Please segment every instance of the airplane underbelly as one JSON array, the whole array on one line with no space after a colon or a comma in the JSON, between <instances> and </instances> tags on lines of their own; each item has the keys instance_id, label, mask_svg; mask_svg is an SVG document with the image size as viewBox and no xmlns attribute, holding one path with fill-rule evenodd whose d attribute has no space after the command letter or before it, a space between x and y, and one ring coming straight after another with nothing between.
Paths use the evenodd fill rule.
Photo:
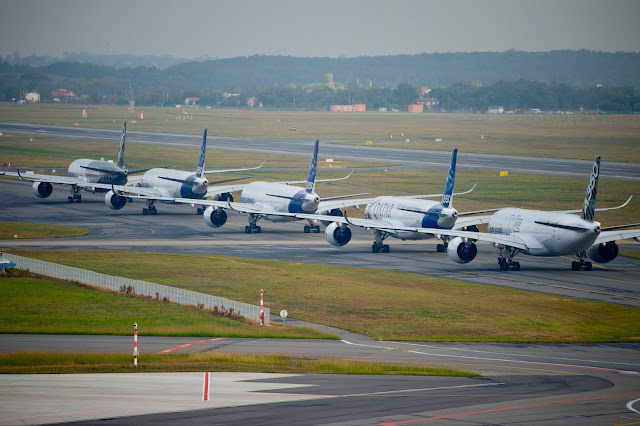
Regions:
<instances>
[{"instance_id":1,"label":"airplane underbelly","mask_svg":"<svg viewBox=\"0 0 640 426\"><path fill-rule=\"evenodd\" d=\"M404 240L422 240L427 239L434 238L434 236L430 234L424 234L415 232L407 231L401 231L396 234L392 234L391 236L397 239Z\"/></svg>"},{"instance_id":2,"label":"airplane underbelly","mask_svg":"<svg viewBox=\"0 0 640 426\"><path fill-rule=\"evenodd\" d=\"M272 215L267 215L263 216L263 218L269 221L276 223L284 222L288 222L300 220L300 219L293 217L282 216Z\"/></svg>"}]
</instances>

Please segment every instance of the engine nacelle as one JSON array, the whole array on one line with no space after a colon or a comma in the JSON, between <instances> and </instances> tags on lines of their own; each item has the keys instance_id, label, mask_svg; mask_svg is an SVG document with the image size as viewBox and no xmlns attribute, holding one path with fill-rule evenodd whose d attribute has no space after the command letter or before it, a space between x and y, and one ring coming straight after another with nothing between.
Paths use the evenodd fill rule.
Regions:
<instances>
[{"instance_id":1,"label":"engine nacelle","mask_svg":"<svg viewBox=\"0 0 640 426\"><path fill-rule=\"evenodd\" d=\"M345 245L351 240L352 234L351 230L348 226L339 224L335 222L332 222L326 227L325 232L325 237L328 242L332 245L336 247L340 247Z\"/></svg>"},{"instance_id":2,"label":"engine nacelle","mask_svg":"<svg viewBox=\"0 0 640 426\"><path fill-rule=\"evenodd\" d=\"M477 252L477 247L473 242L465 243L462 238L457 237L448 242L447 253L450 259L457 263L464 264L468 263L475 259Z\"/></svg>"},{"instance_id":3,"label":"engine nacelle","mask_svg":"<svg viewBox=\"0 0 640 426\"><path fill-rule=\"evenodd\" d=\"M335 208L330 211L322 213L320 214L325 214L338 217L343 217L344 215L341 209L337 208ZM332 223L334 223L335 222L327 221L320 221L324 226L328 226Z\"/></svg>"},{"instance_id":4,"label":"engine nacelle","mask_svg":"<svg viewBox=\"0 0 640 426\"><path fill-rule=\"evenodd\" d=\"M47 182L34 182L32 187L33 191L34 194L39 198L46 198L50 196L53 190L53 187L51 183Z\"/></svg>"},{"instance_id":5,"label":"engine nacelle","mask_svg":"<svg viewBox=\"0 0 640 426\"><path fill-rule=\"evenodd\" d=\"M587 251L588 257L594 261L600 263L607 263L611 261L616 258L619 252L617 244L613 241L605 243L597 244L592 245Z\"/></svg>"},{"instance_id":6,"label":"engine nacelle","mask_svg":"<svg viewBox=\"0 0 640 426\"><path fill-rule=\"evenodd\" d=\"M110 190L105 195L105 203L107 207L113 210L117 210L121 209L125 206L127 201L126 197L117 194Z\"/></svg>"},{"instance_id":7,"label":"engine nacelle","mask_svg":"<svg viewBox=\"0 0 640 426\"><path fill-rule=\"evenodd\" d=\"M223 226L227 220L227 212L223 209L212 206L210 206L204 211L203 216L204 220L207 225L215 228Z\"/></svg>"},{"instance_id":8,"label":"engine nacelle","mask_svg":"<svg viewBox=\"0 0 640 426\"><path fill-rule=\"evenodd\" d=\"M224 201L233 202L234 200L234 198L232 194L227 192L228 193L216 194L214 195L210 198L214 201Z\"/></svg>"}]
</instances>

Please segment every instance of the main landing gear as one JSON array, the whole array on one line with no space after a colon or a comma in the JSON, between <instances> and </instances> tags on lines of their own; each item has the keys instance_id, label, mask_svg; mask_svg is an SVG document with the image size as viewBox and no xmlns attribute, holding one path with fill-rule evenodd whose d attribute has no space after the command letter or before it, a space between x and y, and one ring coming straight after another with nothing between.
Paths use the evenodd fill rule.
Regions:
<instances>
[{"instance_id":1,"label":"main landing gear","mask_svg":"<svg viewBox=\"0 0 640 426\"><path fill-rule=\"evenodd\" d=\"M498 247L499 252L498 263L501 271L510 271L508 270L519 271L520 269L520 262L513 261L513 257L520 251L518 249L509 247ZM505 257L505 251L507 252Z\"/></svg>"},{"instance_id":2,"label":"main landing gear","mask_svg":"<svg viewBox=\"0 0 640 426\"><path fill-rule=\"evenodd\" d=\"M372 246L372 252L375 253L383 252L384 253L389 253L390 249L389 245L383 243L389 234L385 232L383 232L376 230L374 234L375 240Z\"/></svg>"},{"instance_id":3,"label":"main landing gear","mask_svg":"<svg viewBox=\"0 0 640 426\"><path fill-rule=\"evenodd\" d=\"M440 253L446 252L448 247L448 244L445 240L444 244L437 244L436 249L437 252Z\"/></svg>"},{"instance_id":4,"label":"main landing gear","mask_svg":"<svg viewBox=\"0 0 640 426\"><path fill-rule=\"evenodd\" d=\"M245 233L251 234L252 233L261 233L261 227L255 224L260 218L260 216L256 214L251 213L250 215L249 213L249 225L245 227Z\"/></svg>"},{"instance_id":5,"label":"main landing gear","mask_svg":"<svg viewBox=\"0 0 640 426\"><path fill-rule=\"evenodd\" d=\"M587 271L591 271L593 266L591 262L587 261L586 260L586 253L582 253L578 254L579 260L580 261L573 261L572 264L572 270L575 271L583 270Z\"/></svg>"},{"instance_id":6,"label":"main landing gear","mask_svg":"<svg viewBox=\"0 0 640 426\"><path fill-rule=\"evenodd\" d=\"M80 188L76 185L72 185L71 188L71 196L68 197L68 203L73 203L74 201L78 203L81 203L82 198L80 192Z\"/></svg>"},{"instance_id":7,"label":"main landing gear","mask_svg":"<svg viewBox=\"0 0 640 426\"><path fill-rule=\"evenodd\" d=\"M142 210L143 215L157 215L157 210L154 204L155 204L155 200L147 200L147 207Z\"/></svg>"},{"instance_id":8,"label":"main landing gear","mask_svg":"<svg viewBox=\"0 0 640 426\"><path fill-rule=\"evenodd\" d=\"M313 233L320 233L320 226L316 224L314 224L310 219L309 221L309 225L305 225L304 228L304 233L311 233L313 229Z\"/></svg>"}]
</instances>

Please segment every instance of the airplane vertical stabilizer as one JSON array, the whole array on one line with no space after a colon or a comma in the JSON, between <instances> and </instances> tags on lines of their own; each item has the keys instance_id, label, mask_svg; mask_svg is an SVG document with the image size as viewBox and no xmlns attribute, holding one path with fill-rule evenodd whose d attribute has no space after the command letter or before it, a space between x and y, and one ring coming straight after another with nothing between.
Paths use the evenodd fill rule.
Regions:
<instances>
[{"instance_id":1,"label":"airplane vertical stabilizer","mask_svg":"<svg viewBox=\"0 0 640 426\"><path fill-rule=\"evenodd\" d=\"M311 193L314 191L316 176L318 156L318 152L319 140L316 140L315 142L313 155L311 160L308 177L306 185L306 192Z\"/></svg>"},{"instance_id":2,"label":"airplane vertical stabilizer","mask_svg":"<svg viewBox=\"0 0 640 426\"><path fill-rule=\"evenodd\" d=\"M205 128L203 132L202 143L201 145L199 159L197 167L195 173L197 177L201 177L203 174L205 160L206 148L206 143L207 129Z\"/></svg>"},{"instance_id":3,"label":"airplane vertical stabilizer","mask_svg":"<svg viewBox=\"0 0 640 426\"><path fill-rule=\"evenodd\" d=\"M581 214L581 218L589 222L593 222L594 216L598 182L600 162L600 156L594 158L594 161L592 171L589 183L587 189L585 197Z\"/></svg>"},{"instance_id":4,"label":"airplane vertical stabilizer","mask_svg":"<svg viewBox=\"0 0 640 426\"><path fill-rule=\"evenodd\" d=\"M454 148L452 152L449 170L445 184L443 192L442 201L442 205L446 208L451 207L454 187L455 176L456 166L457 152L457 148Z\"/></svg>"},{"instance_id":5,"label":"airplane vertical stabilizer","mask_svg":"<svg viewBox=\"0 0 640 426\"><path fill-rule=\"evenodd\" d=\"M124 152L125 148L126 130L126 120L123 124L123 125L119 150L117 161L117 165L121 170L124 166Z\"/></svg>"}]
</instances>

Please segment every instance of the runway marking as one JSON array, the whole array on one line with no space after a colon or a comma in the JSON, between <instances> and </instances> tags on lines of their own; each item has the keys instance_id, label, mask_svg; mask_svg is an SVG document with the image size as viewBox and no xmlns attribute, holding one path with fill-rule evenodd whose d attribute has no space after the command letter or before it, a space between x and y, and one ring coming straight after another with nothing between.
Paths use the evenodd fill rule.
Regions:
<instances>
[{"instance_id":1,"label":"runway marking","mask_svg":"<svg viewBox=\"0 0 640 426\"><path fill-rule=\"evenodd\" d=\"M171 348L158 352L158 354L168 353L171 352L188 347L198 344L215 341L226 339L223 337L220 338L215 338L197 341L185 344Z\"/></svg>"},{"instance_id":2,"label":"runway marking","mask_svg":"<svg viewBox=\"0 0 640 426\"><path fill-rule=\"evenodd\" d=\"M210 382L210 375L209 371L204 373L203 382L203 401L207 401L209 400Z\"/></svg>"},{"instance_id":3,"label":"runway marking","mask_svg":"<svg viewBox=\"0 0 640 426\"><path fill-rule=\"evenodd\" d=\"M640 393L640 391L635 391L621 394L597 396L589 397L545 402L541 403L529 404L477 411L471 412L429 417L400 421L379 423L380 426L394 426L407 423L422 422L433 420L445 419L457 417L491 413L514 410L525 408L539 407L553 405L576 402L607 399L631 395Z\"/></svg>"},{"instance_id":4,"label":"runway marking","mask_svg":"<svg viewBox=\"0 0 640 426\"><path fill-rule=\"evenodd\" d=\"M439 387L428 388L410 389L406 389L390 391L384 391L367 393L355 394L349 394L337 395L334 397L356 397L369 396L401 393L412 392L426 391L437 390L454 389L467 388L482 387L495 386L505 385L505 383L498 383L486 383L478 384L462 385L458 385Z\"/></svg>"},{"instance_id":5,"label":"runway marking","mask_svg":"<svg viewBox=\"0 0 640 426\"><path fill-rule=\"evenodd\" d=\"M633 408L633 404L636 402L640 401L640 399L636 399L627 403L626 407L631 411L636 412L634 413L640 414L640 411L637 410Z\"/></svg>"},{"instance_id":6,"label":"runway marking","mask_svg":"<svg viewBox=\"0 0 640 426\"><path fill-rule=\"evenodd\" d=\"M493 351L495 352L470 349L460 348L453 348L441 347L425 344L405 342L388 342L399 344L412 346L425 347L435 349L458 351L470 352L495 354L515 356L525 357L529 357L544 358L546 355L530 354L518 354L503 352ZM575 358L571 358L553 357L556 359L566 361L592 362L594 363L607 362L611 363L636 367L640 367L640 364L634 363L626 363L606 361L591 360L587 360Z\"/></svg>"},{"instance_id":7,"label":"runway marking","mask_svg":"<svg viewBox=\"0 0 640 426\"><path fill-rule=\"evenodd\" d=\"M459 355L449 355L426 352L414 350L409 350L408 352L417 354L443 358L447 358L464 359L484 361L504 362L520 364L543 365L566 368L591 370L616 373L628 374L640 376L640 372L621 370L609 368L581 365L577 365L537 361L514 360L499 358L495 358L471 356ZM388 347L355 343L344 340L341 340L343 343L356 346L375 348L388 350L389 349L393 349Z\"/></svg>"}]
</instances>

